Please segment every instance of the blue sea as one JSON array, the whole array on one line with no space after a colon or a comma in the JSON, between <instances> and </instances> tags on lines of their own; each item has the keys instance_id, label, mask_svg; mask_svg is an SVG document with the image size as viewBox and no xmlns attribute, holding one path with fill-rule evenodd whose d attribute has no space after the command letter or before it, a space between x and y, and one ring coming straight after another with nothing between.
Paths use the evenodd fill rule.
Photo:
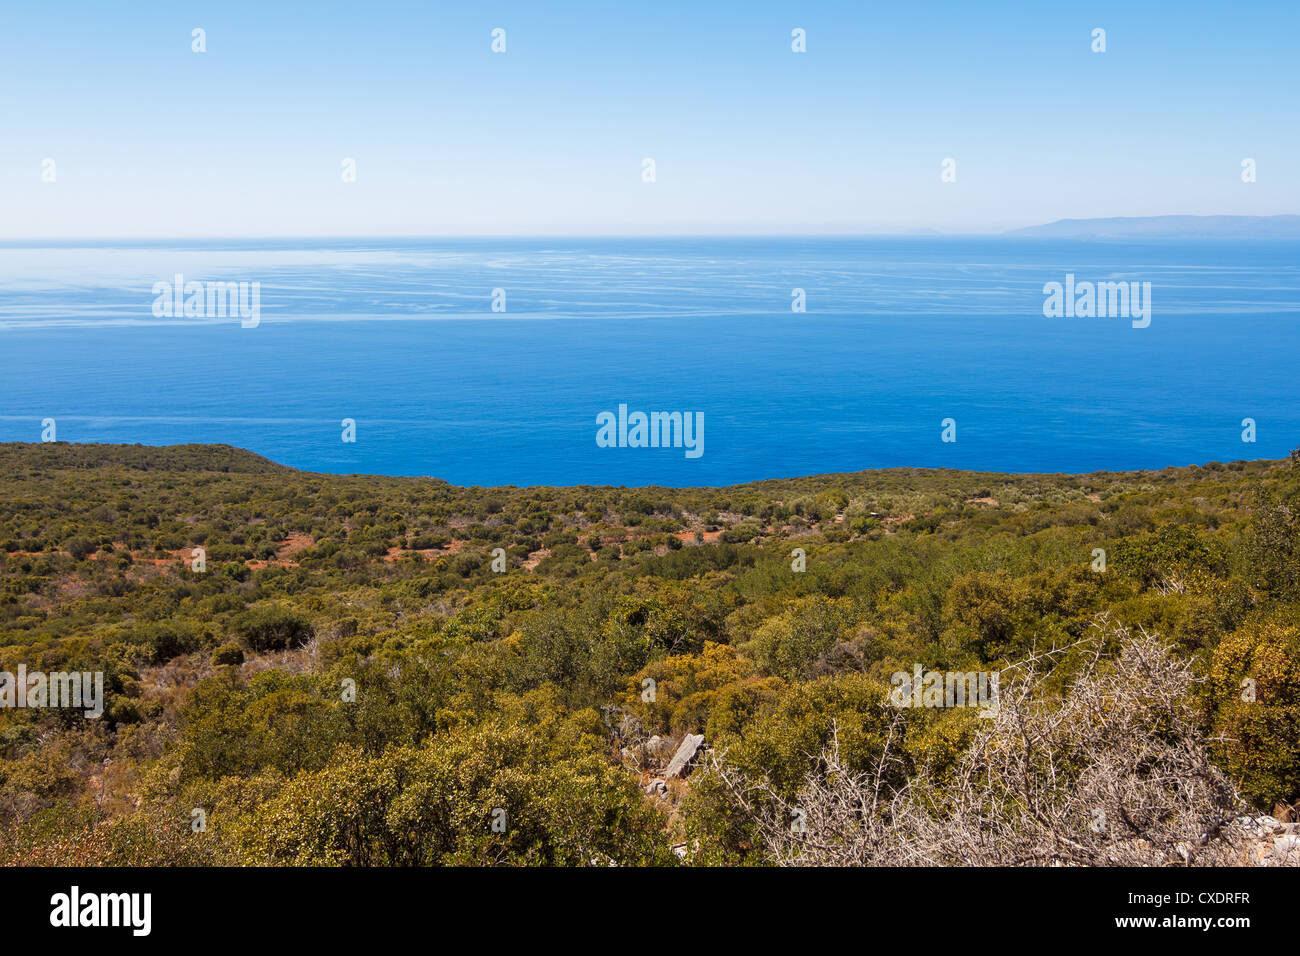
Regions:
<instances>
[{"instance_id":1,"label":"blue sea","mask_svg":"<svg viewBox=\"0 0 1300 956\"><path fill-rule=\"evenodd\" d=\"M707 485L894 466L949 467L1017 472L1084 472L1284 456L1300 443L1300 243L1273 241L1099 241L909 238L434 239L2 244L0 248L0 441L38 441L49 417L63 442L231 443L296 468L325 472L436 476L461 485ZM1044 284L1077 280L1150 282L1151 325L1135 329L1128 318L1045 318ZM180 274L187 280L259 282L260 323L245 329L237 317L156 317L154 285ZM599 447L596 418L619 408L703 414L703 455L689 459L682 448ZM343 442L343 419L355 421L355 442ZM956 441L941 441L944 419L954 421ZM1246 418L1254 419L1256 442L1241 440ZM806 312L792 311L795 288L804 290Z\"/></svg>"}]
</instances>

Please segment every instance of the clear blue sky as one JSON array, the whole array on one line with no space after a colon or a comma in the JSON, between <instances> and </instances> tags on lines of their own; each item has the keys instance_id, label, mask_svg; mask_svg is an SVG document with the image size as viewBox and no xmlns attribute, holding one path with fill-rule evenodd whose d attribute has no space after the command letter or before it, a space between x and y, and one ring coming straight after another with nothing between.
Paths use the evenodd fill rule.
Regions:
<instances>
[{"instance_id":1,"label":"clear blue sky","mask_svg":"<svg viewBox=\"0 0 1300 956\"><path fill-rule=\"evenodd\" d=\"M460 234L989 231L1072 216L1300 213L1299 4L1293 0L1251 2L1035 2L652 3L223 2L12 3L0 17L0 236L203 236ZM1258 182L1241 183L1243 157L1258 161ZM807 30L807 53L791 53L791 29ZM339 181L344 157L357 160L357 183ZM941 160L957 161L957 183L940 182ZM492 54L490 32L506 29L507 53ZM206 29L207 53L190 52L194 27ZM1090 51L1094 27L1107 30L1107 53ZM657 183L640 180L644 157L656 160ZM45 158L55 159L57 182L40 182Z\"/></svg>"}]
</instances>

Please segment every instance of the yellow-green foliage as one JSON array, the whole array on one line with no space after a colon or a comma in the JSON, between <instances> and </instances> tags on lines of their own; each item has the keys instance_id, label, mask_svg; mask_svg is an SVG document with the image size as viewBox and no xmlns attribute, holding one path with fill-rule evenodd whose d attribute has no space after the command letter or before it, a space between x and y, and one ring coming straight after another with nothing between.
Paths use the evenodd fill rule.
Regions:
<instances>
[{"instance_id":1,"label":"yellow-green foliage","mask_svg":"<svg viewBox=\"0 0 1300 956\"><path fill-rule=\"evenodd\" d=\"M854 769L872 765L889 733L896 734L894 780L925 764L940 779L970 737L971 713L887 709L890 674L914 669L997 671L1032 651L1076 642L1099 611L1158 632L1209 670L1203 730L1226 737L1217 758L1256 804L1300 797L1300 647L1285 623L1300 619L1300 480L1284 463L1242 462L1127 474L1013 476L921 468L768 481L729 488L456 488L434 479L311 475L227 447L0 445L0 669L103 671L107 710L97 722L65 710L0 710L0 857L80 862L521 863L673 862L670 845L684 836L701 862L757 863L754 832L704 768L691 775L679 814L654 803L620 753L636 735L702 733L740 769L792 795L838 728L841 755ZM1241 701L1241 680L1256 680L1256 703ZM506 550L507 571L493 572L490 553ZM207 813L206 831L189 829L194 808ZM189 566L196 547L206 549L207 571ZM615 710L640 722L630 730L609 718ZM1092 570L1095 549L1108 552L1106 571ZM506 830L490 829L495 809L505 811Z\"/></svg>"},{"instance_id":2,"label":"yellow-green foliage","mask_svg":"<svg viewBox=\"0 0 1300 956\"><path fill-rule=\"evenodd\" d=\"M354 748L341 749L324 769L297 777L244 824L243 844L247 862L304 865L603 865L664 864L674 861L660 836L661 821L642 799L633 779L611 764L594 737L551 735L536 727L493 718L478 726L455 729L432 739L423 747L394 747L373 758Z\"/></svg>"},{"instance_id":3,"label":"yellow-green foliage","mask_svg":"<svg viewBox=\"0 0 1300 956\"><path fill-rule=\"evenodd\" d=\"M1225 769L1236 779L1245 797L1264 809L1270 809L1274 800L1300 800L1300 629L1273 623L1245 626L1221 639L1213 654L1210 679L1213 736L1223 739L1218 749Z\"/></svg>"}]
</instances>

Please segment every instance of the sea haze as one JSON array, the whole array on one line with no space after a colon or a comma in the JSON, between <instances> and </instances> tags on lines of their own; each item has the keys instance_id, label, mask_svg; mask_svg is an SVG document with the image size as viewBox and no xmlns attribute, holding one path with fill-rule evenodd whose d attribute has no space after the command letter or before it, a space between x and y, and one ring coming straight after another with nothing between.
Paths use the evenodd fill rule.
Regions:
<instances>
[{"instance_id":1,"label":"sea haze","mask_svg":"<svg viewBox=\"0 0 1300 956\"><path fill-rule=\"evenodd\" d=\"M5 244L0 247L0 441L37 441L43 418L56 419L58 439L73 442L228 442L298 468L327 472L438 476L458 484L718 485L767 478L895 466L950 467L1022 472L1115 470L1282 456L1300 443L1295 361L1300 354L1300 241L1232 240L1093 241L1013 238L662 239L658 238ZM260 282L261 322L243 329L237 319L155 318L153 285L181 273L187 280ZM631 410L704 413L704 455L690 460L681 449L598 448L596 416L623 403ZM1125 318L1045 318L1043 286L1069 273L1081 281L1151 282L1151 324L1137 329ZM1257 443L1241 441L1243 418L1257 421ZM957 422L957 442L939 440L945 417ZM356 443L340 441L344 418L356 420ZM807 312L790 310L795 288L806 290ZM492 312L493 289L505 289L506 312Z\"/></svg>"}]
</instances>

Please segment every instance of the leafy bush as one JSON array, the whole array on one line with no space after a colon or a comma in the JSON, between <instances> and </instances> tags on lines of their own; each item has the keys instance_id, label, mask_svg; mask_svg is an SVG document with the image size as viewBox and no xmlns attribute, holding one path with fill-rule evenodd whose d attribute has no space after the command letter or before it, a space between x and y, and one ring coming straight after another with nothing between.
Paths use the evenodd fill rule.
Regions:
<instances>
[{"instance_id":1,"label":"leafy bush","mask_svg":"<svg viewBox=\"0 0 1300 956\"><path fill-rule=\"evenodd\" d=\"M314 636L312 626L304 615L277 604L252 607L235 617L231 623L231 629L254 651L261 652L285 650L306 645Z\"/></svg>"},{"instance_id":2,"label":"leafy bush","mask_svg":"<svg viewBox=\"0 0 1300 956\"><path fill-rule=\"evenodd\" d=\"M214 651L213 658L214 665L241 665L244 661L244 652L242 646L237 642L230 642L221 646Z\"/></svg>"}]
</instances>

